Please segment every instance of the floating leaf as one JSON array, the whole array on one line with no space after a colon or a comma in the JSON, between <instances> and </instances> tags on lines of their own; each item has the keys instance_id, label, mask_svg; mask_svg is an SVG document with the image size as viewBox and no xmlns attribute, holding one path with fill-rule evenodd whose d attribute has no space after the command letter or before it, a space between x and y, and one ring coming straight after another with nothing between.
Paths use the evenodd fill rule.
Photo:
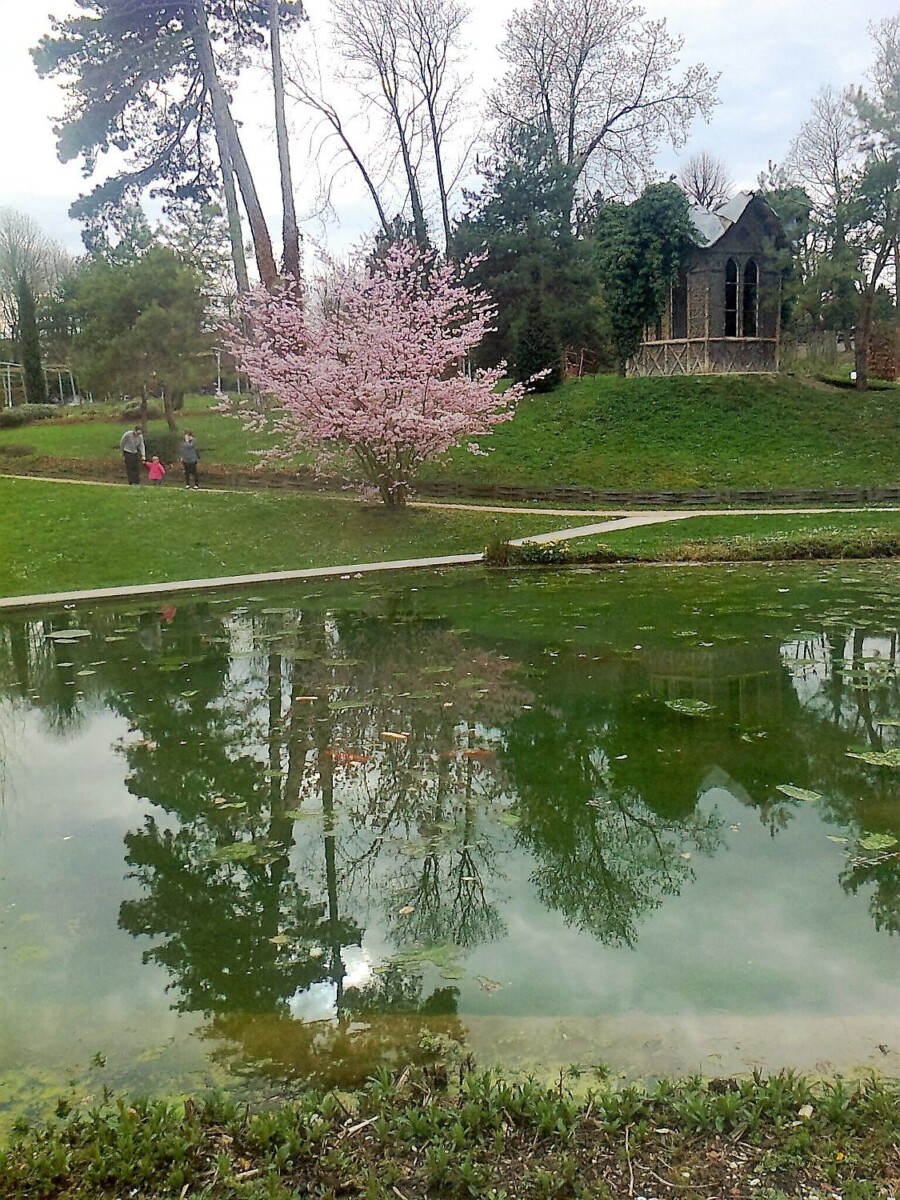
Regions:
<instances>
[{"instance_id":1,"label":"floating leaf","mask_svg":"<svg viewBox=\"0 0 900 1200\"><path fill-rule=\"evenodd\" d=\"M282 933L274 936L268 939L269 943L279 947L289 944L292 940L288 935Z\"/></svg>"},{"instance_id":2,"label":"floating leaf","mask_svg":"<svg viewBox=\"0 0 900 1200\"><path fill-rule=\"evenodd\" d=\"M237 842L220 847L208 856L208 861L227 863L245 861L258 856L263 848L252 842Z\"/></svg>"},{"instance_id":3,"label":"floating leaf","mask_svg":"<svg viewBox=\"0 0 900 1200\"><path fill-rule=\"evenodd\" d=\"M296 820L316 818L323 814L320 812L311 812L299 809L291 809L284 812L284 817L290 820Z\"/></svg>"},{"instance_id":4,"label":"floating leaf","mask_svg":"<svg viewBox=\"0 0 900 1200\"><path fill-rule=\"evenodd\" d=\"M453 969L457 966L458 948L451 944L438 944L404 950L394 956L394 961L404 964L412 964L429 962L441 970Z\"/></svg>"},{"instance_id":5,"label":"floating leaf","mask_svg":"<svg viewBox=\"0 0 900 1200\"><path fill-rule=\"evenodd\" d=\"M85 629L76 628L49 632L45 635L48 639L56 641L62 640L67 641L91 637L91 631Z\"/></svg>"},{"instance_id":6,"label":"floating leaf","mask_svg":"<svg viewBox=\"0 0 900 1200\"><path fill-rule=\"evenodd\" d=\"M405 742L408 738L410 734L403 732L382 731L380 736L384 739Z\"/></svg>"},{"instance_id":7,"label":"floating leaf","mask_svg":"<svg viewBox=\"0 0 900 1200\"><path fill-rule=\"evenodd\" d=\"M415 912L414 906L410 905L405 905L398 910L398 915L405 916L410 915Z\"/></svg>"},{"instance_id":8,"label":"floating leaf","mask_svg":"<svg viewBox=\"0 0 900 1200\"><path fill-rule=\"evenodd\" d=\"M441 978L447 980L459 980L465 978L467 973L465 968L457 964L458 965L449 965L441 969L439 973Z\"/></svg>"},{"instance_id":9,"label":"floating leaf","mask_svg":"<svg viewBox=\"0 0 900 1200\"><path fill-rule=\"evenodd\" d=\"M703 701L687 698L678 698L673 700L668 700L664 702L666 707L682 715L693 716L705 716L714 710L714 706Z\"/></svg>"},{"instance_id":10,"label":"floating leaf","mask_svg":"<svg viewBox=\"0 0 900 1200\"><path fill-rule=\"evenodd\" d=\"M502 983L484 976L476 976L477 979L482 989L490 993L502 989Z\"/></svg>"},{"instance_id":11,"label":"floating leaf","mask_svg":"<svg viewBox=\"0 0 900 1200\"><path fill-rule=\"evenodd\" d=\"M859 846L866 850L879 851L888 849L897 844L897 838L888 834L875 833L867 835L865 838L860 839Z\"/></svg>"},{"instance_id":12,"label":"floating leaf","mask_svg":"<svg viewBox=\"0 0 900 1200\"><path fill-rule=\"evenodd\" d=\"M365 701L337 700L333 700L329 702L329 708L333 711L342 711L365 708L369 707L369 702Z\"/></svg>"},{"instance_id":13,"label":"floating leaf","mask_svg":"<svg viewBox=\"0 0 900 1200\"><path fill-rule=\"evenodd\" d=\"M803 801L814 802L822 799L822 794L790 784L776 785L776 790L791 798Z\"/></svg>"},{"instance_id":14,"label":"floating leaf","mask_svg":"<svg viewBox=\"0 0 900 1200\"><path fill-rule=\"evenodd\" d=\"M872 765L881 766L900 767L900 746L883 752L875 751L847 752L847 757L863 761Z\"/></svg>"}]
</instances>

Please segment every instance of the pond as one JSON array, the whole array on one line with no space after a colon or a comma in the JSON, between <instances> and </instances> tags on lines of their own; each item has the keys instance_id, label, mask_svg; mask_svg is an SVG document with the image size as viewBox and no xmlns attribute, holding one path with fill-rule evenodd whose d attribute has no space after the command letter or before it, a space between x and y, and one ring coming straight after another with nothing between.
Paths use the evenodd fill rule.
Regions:
<instances>
[{"instance_id":1,"label":"pond","mask_svg":"<svg viewBox=\"0 0 900 1200\"><path fill-rule=\"evenodd\" d=\"M895 566L859 565L420 573L239 595L6 615L0 628L0 1107L9 1115L123 1091L173 1095L209 1086L277 1096L308 1080L349 1087L382 1066L446 1056L549 1075L569 1065L641 1078L694 1071L710 1076L790 1066L814 1072L900 1071L900 594Z\"/></svg>"}]
</instances>

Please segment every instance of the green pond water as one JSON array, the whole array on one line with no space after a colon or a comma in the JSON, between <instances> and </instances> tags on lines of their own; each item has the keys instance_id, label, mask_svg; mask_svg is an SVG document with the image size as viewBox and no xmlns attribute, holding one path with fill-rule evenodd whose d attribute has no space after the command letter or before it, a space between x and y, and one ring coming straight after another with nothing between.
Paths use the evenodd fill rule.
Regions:
<instances>
[{"instance_id":1,"label":"green pond water","mask_svg":"<svg viewBox=\"0 0 900 1200\"><path fill-rule=\"evenodd\" d=\"M570 1064L641 1078L696 1070L708 1076L773 1068L900 1074L900 590L895 566L858 565L675 569L636 568L534 573L442 572L117 607L82 605L0 619L0 1115L43 1111L61 1095L75 1102L123 1090L171 1095L212 1085L277 1096L308 1080L349 1087L380 1067L444 1054L546 1075Z\"/></svg>"}]
</instances>

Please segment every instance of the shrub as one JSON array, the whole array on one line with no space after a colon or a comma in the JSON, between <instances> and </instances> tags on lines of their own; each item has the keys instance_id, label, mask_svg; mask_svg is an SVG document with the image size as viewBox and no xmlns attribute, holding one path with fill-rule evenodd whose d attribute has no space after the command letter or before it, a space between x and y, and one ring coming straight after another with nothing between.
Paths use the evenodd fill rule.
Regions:
<instances>
[{"instance_id":1,"label":"shrub","mask_svg":"<svg viewBox=\"0 0 900 1200\"><path fill-rule=\"evenodd\" d=\"M544 565L562 565L570 562L572 558L569 548L565 543L551 542L538 543L526 541L517 546L499 539L495 539L485 547L484 560L488 565L499 566Z\"/></svg>"},{"instance_id":2,"label":"shrub","mask_svg":"<svg viewBox=\"0 0 900 1200\"><path fill-rule=\"evenodd\" d=\"M35 446L19 443L11 443L9 444L0 444L0 456L8 458L13 458L28 457L36 454Z\"/></svg>"},{"instance_id":3,"label":"shrub","mask_svg":"<svg viewBox=\"0 0 900 1200\"><path fill-rule=\"evenodd\" d=\"M14 428L33 423L37 421L60 417L60 411L57 405L51 404L26 404L0 409L0 428Z\"/></svg>"},{"instance_id":4,"label":"shrub","mask_svg":"<svg viewBox=\"0 0 900 1200\"><path fill-rule=\"evenodd\" d=\"M182 435L168 430L151 433L145 437L145 446L147 458L152 458L155 454L167 466L173 463L177 463L179 458L179 448L182 441Z\"/></svg>"}]
</instances>

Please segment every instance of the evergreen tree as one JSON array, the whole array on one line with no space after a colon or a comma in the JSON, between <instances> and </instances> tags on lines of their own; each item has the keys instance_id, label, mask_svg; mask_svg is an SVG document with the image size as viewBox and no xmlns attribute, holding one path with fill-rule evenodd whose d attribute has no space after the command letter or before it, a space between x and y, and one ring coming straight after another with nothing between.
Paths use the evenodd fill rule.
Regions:
<instances>
[{"instance_id":1,"label":"evergreen tree","mask_svg":"<svg viewBox=\"0 0 900 1200\"><path fill-rule=\"evenodd\" d=\"M47 399L46 384L42 364L34 295L25 273L19 277L17 289L19 342L20 358L22 367L26 402L32 404L45 403Z\"/></svg>"},{"instance_id":2,"label":"evergreen tree","mask_svg":"<svg viewBox=\"0 0 900 1200\"><path fill-rule=\"evenodd\" d=\"M526 360L532 362L539 328L543 347L537 357L546 360L552 345L558 360L567 346L589 347L595 354L600 347L596 325L595 280L590 248L574 235L568 216L573 203L573 170L560 163L547 139L532 128L512 128L505 135L498 156L483 167L484 188L481 193L468 196L470 210L457 226L454 237L454 252L461 257L481 251L486 255L473 277L490 294L498 309L496 329L486 336L478 353L480 363L493 365L505 359L518 379L527 378Z\"/></svg>"},{"instance_id":3,"label":"evergreen tree","mask_svg":"<svg viewBox=\"0 0 900 1200\"><path fill-rule=\"evenodd\" d=\"M525 381L540 376L532 385L533 390L540 392L551 392L560 383L562 376L562 349L552 329L540 297L540 293L536 290L529 302L516 338L514 351L515 373L520 380Z\"/></svg>"}]
</instances>

